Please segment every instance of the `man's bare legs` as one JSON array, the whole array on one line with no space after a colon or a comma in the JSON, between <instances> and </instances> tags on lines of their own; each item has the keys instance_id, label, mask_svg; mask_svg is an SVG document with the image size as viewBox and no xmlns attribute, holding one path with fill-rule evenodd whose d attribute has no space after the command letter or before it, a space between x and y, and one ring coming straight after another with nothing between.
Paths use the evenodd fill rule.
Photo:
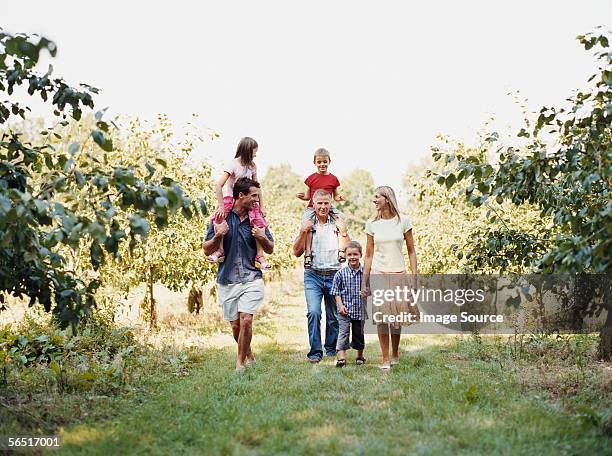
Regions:
<instances>
[{"instance_id":1,"label":"man's bare legs","mask_svg":"<svg viewBox=\"0 0 612 456\"><path fill-rule=\"evenodd\" d=\"M231 324L233 336L237 343L238 349L238 356L236 364L236 368L239 370L243 368L245 364L245 362L254 363L255 359L250 345L252 337L252 327L253 315L246 313L239 313L239 319L230 322Z\"/></svg>"}]
</instances>

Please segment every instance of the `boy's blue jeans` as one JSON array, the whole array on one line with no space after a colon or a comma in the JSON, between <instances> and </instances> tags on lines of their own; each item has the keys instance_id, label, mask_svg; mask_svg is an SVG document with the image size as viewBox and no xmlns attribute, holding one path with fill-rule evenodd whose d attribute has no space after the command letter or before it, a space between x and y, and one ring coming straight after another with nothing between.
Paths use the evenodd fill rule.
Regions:
<instances>
[{"instance_id":1,"label":"boy's blue jeans","mask_svg":"<svg viewBox=\"0 0 612 456\"><path fill-rule=\"evenodd\" d=\"M339 329L338 314L335 297L330 294L334 276L333 274L328 275L324 275L312 270L304 270L304 287L307 306L307 314L309 341L310 347L307 357L311 359L321 359L323 355L321 343L321 334L320 323L322 312L321 303L323 299L325 303L326 320L325 339L325 351L328 356L334 356L336 353L336 346Z\"/></svg>"}]
</instances>

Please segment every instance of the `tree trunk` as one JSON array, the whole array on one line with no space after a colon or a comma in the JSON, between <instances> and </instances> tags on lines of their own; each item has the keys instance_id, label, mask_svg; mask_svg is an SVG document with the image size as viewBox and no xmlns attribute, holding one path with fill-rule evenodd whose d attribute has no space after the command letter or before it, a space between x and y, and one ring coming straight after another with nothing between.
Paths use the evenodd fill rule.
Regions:
<instances>
[{"instance_id":1,"label":"tree trunk","mask_svg":"<svg viewBox=\"0 0 612 456\"><path fill-rule=\"evenodd\" d=\"M149 272L148 282L149 304L149 318L151 327L155 327L157 323L157 319L156 304L154 297L153 291L154 277L154 271L153 267L150 267Z\"/></svg>"},{"instance_id":2,"label":"tree trunk","mask_svg":"<svg viewBox=\"0 0 612 456\"><path fill-rule=\"evenodd\" d=\"M598 352L599 358L605 361L612 361L612 308L607 308L607 316L605 324L600 333L600 337L599 348Z\"/></svg>"},{"instance_id":3,"label":"tree trunk","mask_svg":"<svg viewBox=\"0 0 612 456\"><path fill-rule=\"evenodd\" d=\"M190 290L187 303L188 311L191 313L195 313L197 316L203 304L203 293L201 288L197 285L193 284Z\"/></svg>"}]
</instances>

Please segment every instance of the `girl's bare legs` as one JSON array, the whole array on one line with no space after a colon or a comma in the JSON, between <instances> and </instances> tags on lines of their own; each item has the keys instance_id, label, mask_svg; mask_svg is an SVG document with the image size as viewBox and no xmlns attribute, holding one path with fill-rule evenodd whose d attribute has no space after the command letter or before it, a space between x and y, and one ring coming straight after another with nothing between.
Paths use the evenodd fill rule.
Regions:
<instances>
[{"instance_id":1,"label":"girl's bare legs","mask_svg":"<svg viewBox=\"0 0 612 456\"><path fill-rule=\"evenodd\" d=\"M217 251L210 255L207 258L210 263L220 263L224 261L224 252L223 247L224 235L221 239L220 247Z\"/></svg>"},{"instance_id":2,"label":"girl's bare legs","mask_svg":"<svg viewBox=\"0 0 612 456\"><path fill-rule=\"evenodd\" d=\"M257 252L256 250L255 266L260 269L268 271L272 269L272 267L267 261L264 255L264 251L259 241L256 241L256 246Z\"/></svg>"}]
</instances>

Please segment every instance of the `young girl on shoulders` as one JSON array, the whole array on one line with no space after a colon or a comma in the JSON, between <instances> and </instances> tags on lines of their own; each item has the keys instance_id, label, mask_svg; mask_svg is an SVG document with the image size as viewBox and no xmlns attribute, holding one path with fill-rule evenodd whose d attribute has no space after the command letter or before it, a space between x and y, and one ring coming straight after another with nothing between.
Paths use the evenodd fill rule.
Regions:
<instances>
[{"instance_id":1,"label":"young girl on shoulders","mask_svg":"<svg viewBox=\"0 0 612 456\"><path fill-rule=\"evenodd\" d=\"M215 188L218 204L211 218L214 224L219 224L223 222L231 210L234 202L233 196L233 188L237 179L245 177L258 181L257 176L257 168L254 161L258 150L258 144L254 139L247 137L243 137L239 142L234 159L227 163L220 178L216 182ZM263 198L260 193L260 202L255 204L255 208L248 213L251 226L262 228L268 227L268 223L265 219L265 211L263 207ZM255 266L263 270L272 270L271 265L266 261L261 245L257 241L257 252L255 262ZM212 263L224 261L224 253L221 246L221 249L209 256L208 259Z\"/></svg>"}]
</instances>

